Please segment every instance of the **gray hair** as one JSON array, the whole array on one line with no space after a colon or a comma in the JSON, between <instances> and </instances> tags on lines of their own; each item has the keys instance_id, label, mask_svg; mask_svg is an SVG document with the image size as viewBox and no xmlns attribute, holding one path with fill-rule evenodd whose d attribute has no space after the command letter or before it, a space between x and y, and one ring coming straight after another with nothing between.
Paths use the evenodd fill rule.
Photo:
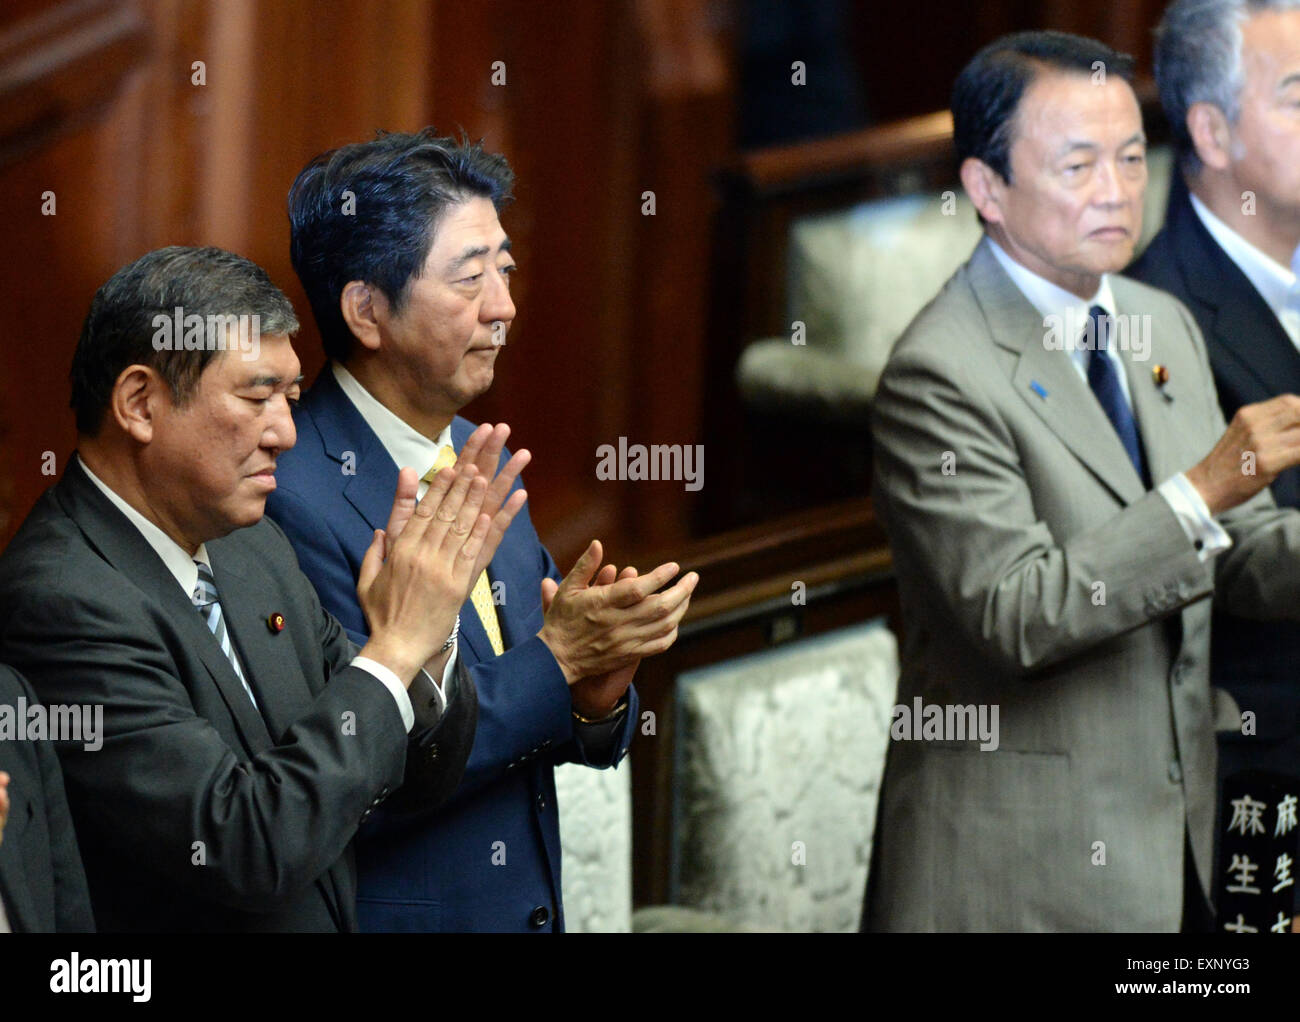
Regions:
<instances>
[{"instance_id":1,"label":"gray hair","mask_svg":"<svg viewBox=\"0 0 1300 1022\"><path fill-rule=\"evenodd\" d=\"M1253 15L1271 11L1300 10L1300 0L1176 0L1168 7L1156 32L1155 73L1161 101L1170 124L1183 168L1190 175L1196 175L1202 167L1186 124L1189 107L1201 101L1219 107L1230 124L1235 124L1240 114L1240 96L1243 85L1241 24Z\"/></svg>"},{"instance_id":2,"label":"gray hair","mask_svg":"<svg viewBox=\"0 0 1300 1022\"><path fill-rule=\"evenodd\" d=\"M291 303L261 267L238 255L217 248L173 246L152 251L115 273L94 295L73 359L70 380L78 432L92 436L97 434L119 374L132 363L153 367L166 383L178 407L187 404L204 370L229 339L223 332L242 316L255 321L261 334L295 334L300 327ZM179 342L159 345L161 327L181 318L202 320L209 340L221 342L221 348L207 342L194 347Z\"/></svg>"}]
</instances>

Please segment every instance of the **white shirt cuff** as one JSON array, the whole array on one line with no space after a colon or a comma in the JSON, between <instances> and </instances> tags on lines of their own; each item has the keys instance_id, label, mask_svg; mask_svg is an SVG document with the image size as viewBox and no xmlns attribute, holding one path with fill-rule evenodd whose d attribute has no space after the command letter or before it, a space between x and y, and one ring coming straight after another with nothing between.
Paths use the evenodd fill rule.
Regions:
<instances>
[{"instance_id":1,"label":"white shirt cuff","mask_svg":"<svg viewBox=\"0 0 1300 1022\"><path fill-rule=\"evenodd\" d=\"M458 656L458 637L453 643L440 683L434 681L430 678L442 701L441 710L445 711L447 700L447 691L454 673Z\"/></svg>"},{"instance_id":2,"label":"white shirt cuff","mask_svg":"<svg viewBox=\"0 0 1300 1022\"><path fill-rule=\"evenodd\" d=\"M372 659L358 655L352 662L352 666L360 668L381 681L389 690L397 703L406 732L410 733L415 721L414 710L407 689L392 670Z\"/></svg>"},{"instance_id":3,"label":"white shirt cuff","mask_svg":"<svg viewBox=\"0 0 1300 1022\"><path fill-rule=\"evenodd\" d=\"M1189 541L1193 543L1201 561L1206 562L1232 545L1231 537L1214 519L1200 494L1182 472L1167 480L1158 487L1158 491L1165 499L1178 520Z\"/></svg>"}]
</instances>

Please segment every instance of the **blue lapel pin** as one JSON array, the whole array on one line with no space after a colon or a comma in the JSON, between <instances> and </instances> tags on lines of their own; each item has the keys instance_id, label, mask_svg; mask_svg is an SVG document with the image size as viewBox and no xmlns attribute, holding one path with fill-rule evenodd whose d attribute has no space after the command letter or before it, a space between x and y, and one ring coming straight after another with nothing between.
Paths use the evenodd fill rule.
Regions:
<instances>
[{"instance_id":1,"label":"blue lapel pin","mask_svg":"<svg viewBox=\"0 0 1300 1022\"><path fill-rule=\"evenodd\" d=\"M1037 381L1035 380L1030 382L1030 389L1034 391L1040 398L1045 399L1048 395L1047 390Z\"/></svg>"}]
</instances>

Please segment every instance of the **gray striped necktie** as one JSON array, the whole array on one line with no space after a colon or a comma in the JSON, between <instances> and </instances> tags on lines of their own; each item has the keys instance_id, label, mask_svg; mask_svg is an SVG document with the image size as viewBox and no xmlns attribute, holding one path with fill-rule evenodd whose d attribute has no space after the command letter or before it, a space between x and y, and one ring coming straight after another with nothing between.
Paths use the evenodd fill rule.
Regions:
<instances>
[{"instance_id":1,"label":"gray striped necktie","mask_svg":"<svg viewBox=\"0 0 1300 1022\"><path fill-rule=\"evenodd\" d=\"M224 620L222 608L211 569L205 563L195 560L198 571L198 577L192 600L195 607L203 617L251 699L256 707L257 701L244 675L234 651Z\"/></svg>"}]
</instances>

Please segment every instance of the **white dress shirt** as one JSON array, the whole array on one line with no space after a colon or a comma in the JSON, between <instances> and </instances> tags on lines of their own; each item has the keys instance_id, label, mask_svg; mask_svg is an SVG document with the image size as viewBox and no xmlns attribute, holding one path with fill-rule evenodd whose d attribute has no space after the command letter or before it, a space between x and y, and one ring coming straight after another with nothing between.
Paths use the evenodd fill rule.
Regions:
<instances>
[{"instance_id":1,"label":"white dress shirt","mask_svg":"<svg viewBox=\"0 0 1300 1022\"><path fill-rule=\"evenodd\" d=\"M996 258L1025 297L1044 318L1044 325L1051 321L1067 324L1085 324L1093 305L1101 306L1112 318L1117 312L1108 275L1102 274L1097 292L1090 300L1084 300L1036 274L1010 257L993 239L989 238L989 243ZM1204 561L1233 545L1230 536L1214 519L1200 494L1181 472L1159 484L1156 489L1167 502L1188 538L1195 545L1200 560ZM1124 362L1112 346L1099 353L1110 359L1116 371L1126 403L1132 408L1132 400ZM1073 366L1087 385L1088 357L1094 352L1087 347L1066 345Z\"/></svg>"},{"instance_id":2,"label":"white dress shirt","mask_svg":"<svg viewBox=\"0 0 1300 1022\"><path fill-rule=\"evenodd\" d=\"M1197 216L1216 242L1253 285L1274 314L1294 345L1300 350L1300 307L1294 304L1300 299L1295 271L1288 267L1284 267L1247 240L1213 213L1193 193L1189 198Z\"/></svg>"},{"instance_id":3,"label":"white dress shirt","mask_svg":"<svg viewBox=\"0 0 1300 1022\"><path fill-rule=\"evenodd\" d=\"M82 460L81 465L89 478L126 517L155 551L183 590L187 599L191 598L198 581L197 560L212 568L205 545L201 545L192 557L159 527L141 514L107 485ZM370 658L358 656L351 663L382 682L396 701L405 728L409 733L415 721L414 711L406 688L392 670ZM231 656L237 656L232 642Z\"/></svg>"},{"instance_id":4,"label":"white dress shirt","mask_svg":"<svg viewBox=\"0 0 1300 1022\"><path fill-rule=\"evenodd\" d=\"M431 440L416 430L378 400L343 366L336 362L331 362L330 367L341 388L398 466L414 468L420 478L418 497L422 498L430 486L422 477L435 465L441 447L452 446L450 423L442 430L436 439Z\"/></svg>"}]
</instances>

